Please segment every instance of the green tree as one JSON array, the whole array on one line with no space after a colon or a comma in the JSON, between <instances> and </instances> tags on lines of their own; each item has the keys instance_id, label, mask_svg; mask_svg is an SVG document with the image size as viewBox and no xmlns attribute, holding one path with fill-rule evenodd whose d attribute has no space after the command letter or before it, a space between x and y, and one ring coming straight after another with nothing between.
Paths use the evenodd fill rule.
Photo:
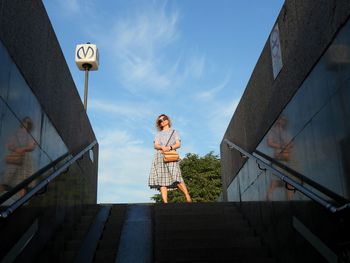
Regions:
<instances>
[{"instance_id":1,"label":"green tree","mask_svg":"<svg viewBox=\"0 0 350 263\"><path fill-rule=\"evenodd\" d=\"M213 154L211 151L210 153L200 158L197 154L188 153L180 162L180 166L183 177L192 198L193 202L207 202L216 201L219 196L221 192L221 183L220 160L218 156ZM176 189L177 190L170 190L168 193L168 202L184 202L185 198L180 190ZM157 202L161 202L162 200L160 194L156 194L151 198Z\"/></svg>"}]
</instances>

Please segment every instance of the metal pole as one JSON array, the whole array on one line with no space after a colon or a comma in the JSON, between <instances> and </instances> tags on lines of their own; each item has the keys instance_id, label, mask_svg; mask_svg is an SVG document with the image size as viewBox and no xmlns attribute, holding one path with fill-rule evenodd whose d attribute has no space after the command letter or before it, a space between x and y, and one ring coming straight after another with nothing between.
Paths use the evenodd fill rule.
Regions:
<instances>
[{"instance_id":1,"label":"metal pole","mask_svg":"<svg viewBox=\"0 0 350 263\"><path fill-rule=\"evenodd\" d=\"M86 112L87 110L87 104L88 88L88 79L89 67L85 67L85 77L84 92L84 108Z\"/></svg>"},{"instance_id":2,"label":"metal pole","mask_svg":"<svg viewBox=\"0 0 350 263\"><path fill-rule=\"evenodd\" d=\"M85 76L84 93L84 108L86 112L87 110L87 104L88 88L88 74L91 67L92 67L91 64L86 63L86 64L81 65L84 67L85 71Z\"/></svg>"}]
</instances>

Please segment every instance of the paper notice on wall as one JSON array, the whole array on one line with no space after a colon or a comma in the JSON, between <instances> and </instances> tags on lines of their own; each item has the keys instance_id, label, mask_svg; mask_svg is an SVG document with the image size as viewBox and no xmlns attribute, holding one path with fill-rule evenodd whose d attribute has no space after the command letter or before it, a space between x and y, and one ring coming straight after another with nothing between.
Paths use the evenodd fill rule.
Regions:
<instances>
[{"instance_id":1,"label":"paper notice on wall","mask_svg":"<svg viewBox=\"0 0 350 263\"><path fill-rule=\"evenodd\" d=\"M280 41L278 24L276 24L273 30L270 35L270 43L272 62L273 74L275 80L281 70L283 66L282 59Z\"/></svg>"}]
</instances>

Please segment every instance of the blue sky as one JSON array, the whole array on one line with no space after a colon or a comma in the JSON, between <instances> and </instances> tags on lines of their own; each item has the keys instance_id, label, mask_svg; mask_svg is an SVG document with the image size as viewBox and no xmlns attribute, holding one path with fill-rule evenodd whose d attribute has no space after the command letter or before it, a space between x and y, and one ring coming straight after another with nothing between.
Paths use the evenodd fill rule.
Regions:
<instances>
[{"instance_id":1,"label":"blue sky","mask_svg":"<svg viewBox=\"0 0 350 263\"><path fill-rule=\"evenodd\" d=\"M156 132L154 125L156 117L163 112L172 118L174 128L180 131L182 142L181 154L194 153L202 156L212 151L219 155L219 146L228 125L283 4L283 0L183 0L163 1L141 0L43 0L46 9L80 95L83 100L84 84L84 74L75 66L74 55L76 45L88 42L96 44L100 53L100 69L96 72L91 72L89 78L88 115L100 146L99 158L98 203L140 203L151 202L150 197L158 192L148 189L147 183L149 172L154 151L152 142Z\"/></svg>"}]
</instances>

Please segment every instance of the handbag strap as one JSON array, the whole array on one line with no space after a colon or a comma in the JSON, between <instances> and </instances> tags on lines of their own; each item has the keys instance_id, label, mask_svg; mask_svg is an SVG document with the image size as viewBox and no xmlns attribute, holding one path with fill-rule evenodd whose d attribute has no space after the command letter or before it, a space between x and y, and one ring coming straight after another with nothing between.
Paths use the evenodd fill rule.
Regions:
<instances>
[{"instance_id":1,"label":"handbag strap","mask_svg":"<svg viewBox=\"0 0 350 263\"><path fill-rule=\"evenodd\" d=\"M176 130L173 130L170 137L169 138L165 146L167 146L171 138L175 131Z\"/></svg>"}]
</instances>

